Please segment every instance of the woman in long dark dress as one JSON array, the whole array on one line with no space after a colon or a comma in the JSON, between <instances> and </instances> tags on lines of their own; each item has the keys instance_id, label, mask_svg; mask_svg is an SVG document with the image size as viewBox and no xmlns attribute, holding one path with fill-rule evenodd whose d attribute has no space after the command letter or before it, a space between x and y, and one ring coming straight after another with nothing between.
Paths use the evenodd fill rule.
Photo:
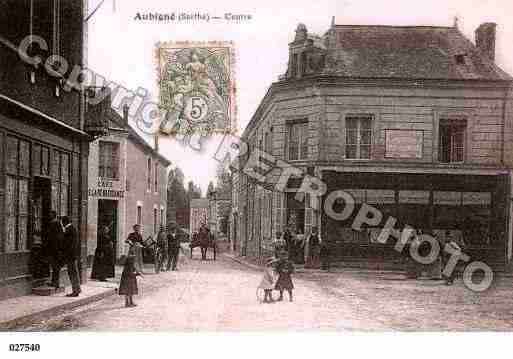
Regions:
<instances>
[{"instance_id":1,"label":"woman in long dark dress","mask_svg":"<svg viewBox=\"0 0 513 359\"><path fill-rule=\"evenodd\" d=\"M280 295L278 301L283 301L283 294L284 290L287 290L291 303L293 300L293 296L292 292L294 288L292 280L291 275L294 271L294 267L293 263L289 258L288 260L286 252L282 252L278 261L275 265L275 270L278 274L278 278L275 285L275 289L279 291Z\"/></svg>"},{"instance_id":2,"label":"woman in long dark dress","mask_svg":"<svg viewBox=\"0 0 513 359\"><path fill-rule=\"evenodd\" d=\"M114 245L112 239L110 235L110 228L107 226L103 227L98 236L97 246L94 257L91 276L92 279L96 279L102 281L106 281L107 278L115 278L114 251Z\"/></svg>"},{"instance_id":3,"label":"woman in long dark dress","mask_svg":"<svg viewBox=\"0 0 513 359\"><path fill-rule=\"evenodd\" d=\"M133 296L138 294L137 276L141 275L141 273L137 271L134 264L135 258L134 254L129 254L126 259L121 277L118 293L120 295L125 295L125 307L133 307L137 305L133 301Z\"/></svg>"}]
</instances>

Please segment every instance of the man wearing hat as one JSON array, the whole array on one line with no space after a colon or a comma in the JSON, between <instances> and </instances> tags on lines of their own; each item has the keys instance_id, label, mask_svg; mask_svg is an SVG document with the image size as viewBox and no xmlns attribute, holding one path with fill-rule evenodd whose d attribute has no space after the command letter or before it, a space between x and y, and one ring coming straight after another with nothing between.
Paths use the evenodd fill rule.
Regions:
<instances>
[{"instance_id":1,"label":"man wearing hat","mask_svg":"<svg viewBox=\"0 0 513 359\"><path fill-rule=\"evenodd\" d=\"M310 234L307 240L308 250L308 254L306 266L310 268L318 268L319 264L319 260L320 248L321 240L318 231L318 227L313 226Z\"/></svg>"},{"instance_id":2,"label":"man wearing hat","mask_svg":"<svg viewBox=\"0 0 513 359\"><path fill-rule=\"evenodd\" d=\"M176 227L173 227L171 231L172 232L167 235L168 257L167 265L166 269L167 271L171 270L176 271L177 269L177 265L179 257L180 242Z\"/></svg>"}]
</instances>

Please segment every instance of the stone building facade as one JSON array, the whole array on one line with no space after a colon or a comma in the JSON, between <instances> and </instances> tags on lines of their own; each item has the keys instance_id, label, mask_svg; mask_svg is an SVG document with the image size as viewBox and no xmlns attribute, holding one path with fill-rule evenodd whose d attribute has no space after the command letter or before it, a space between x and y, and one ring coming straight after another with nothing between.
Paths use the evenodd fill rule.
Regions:
<instances>
[{"instance_id":1,"label":"stone building facade","mask_svg":"<svg viewBox=\"0 0 513 359\"><path fill-rule=\"evenodd\" d=\"M158 153L158 149L151 147L128 123L128 116L126 108L122 117L111 108L107 115L109 126L109 135L101 138L91 144L89 160L89 184L88 193L89 197L88 234L88 256L90 262L96 249L98 230L103 227L108 226L112 237L115 242L116 258L126 255L128 248L125 241L131 231L134 224L140 224L143 239L156 236L161 225L166 226L167 212L167 170L171 162Z\"/></svg>"},{"instance_id":2,"label":"stone building facade","mask_svg":"<svg viewBox=\"0 0 513 359\"><path fill-rule=\"evenodd\" d=\"M465 239L470 256L501 266L512 259L511 185L513 146L512 78L495 64L495 23L484 23L477 29L475 43L470 42L456 27L412 27L332 25L323 36L309 34L305 25L300 24L289 47L289 62L287 72L272 84L242 136L250 149L242 156L238 198L241 220L238 226L238 252L249 257L260 258L269 254L271 239L288 224L307 235L314 224L320 228L322 238L328 242L335 260L395 260L399 254L393 250L394 238L381 245L376 239L389 216L397 218L394 228L401 230L405 225L439 236L453 235ZM335 221L322 210L328 201L334 211L345 202L328 196L338 189L350 193L356 203L356 210L347 218ZM247 175L247 169L254 165L250 159L259 150L270 154L266 161L275 164L264 174L265 180L259 182ZM351 227L356 215L364 203L379 209L384 219L356 230ZM325 194L301 196L300 186L308 175L321 179L327 186ZM277 189L278 179L285 180L286 187ZM300 171L284 170L288 166Z\"/></svg>"},{"instance_id":3,"label":"stone building facade","mask_svg":"<svg viewBox=\"0 0 513 359\"><path fill-rule=\"evenodd\" d=\"M0 3L0 35L3 40L0 47L0 299L28 293L32 288L45 280L45 272L38 264L41 257L41 243L50 210L55 210L60 216L67 215L78 230L82 246L83 261L87 250L86 244L87 216L87 180L89 140L102 133L101 123L95 123L94 115L105 111L103 104L86 108L82 89L65 89L62 73L52 73L43 65L51 55L59 55L66 59L71 66L83 66L86 48L87 28L83 20L87 11L85 2L80 0L49 1L9 0ZM22 40L28 41L27 58L32 61L36 56L41 56L43 63L25 61L15 49L19 46L24 49ZM46 44L46 48L32 43L37 35Z\"/></svg>"}]
</instances>

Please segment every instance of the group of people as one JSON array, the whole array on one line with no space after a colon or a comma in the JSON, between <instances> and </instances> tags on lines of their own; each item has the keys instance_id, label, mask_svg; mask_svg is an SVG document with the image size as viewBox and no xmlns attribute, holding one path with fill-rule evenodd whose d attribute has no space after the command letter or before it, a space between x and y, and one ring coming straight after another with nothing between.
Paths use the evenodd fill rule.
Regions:
<instances>
[{"instance_id":1,"label":"group of people","mask_svg":"<svg viewBox=\"0 0 513 359\"><path fill-rule=\"evenodd\" d=\"M43 253L48 262L51 272L51 281L49 285L55 287L56 289L60 288L60 272L62 267L66 266L68 275L72 286L72 293L66 295L69 297L77 297L81 292L80 280L78 266L81 251L79 238L76 230L73 226L68 216L63 216L59 219L55 211L50 211L49 216L49 221L46 227L46 232L43 236Z\"/></svg>"},{"instance_id":2,"label":"group of people","mask_svg":"<svg viewBox=\"0 0 513 359\"><path fill-rule=\"evenodd\" d=\"M125 307L132 307L136 306L133 300L133 296L138 294L137 276L141 276L144 274L143 267L142 250L145 246L143 239L140 233L140 225L133 225L133 231L128 237L126 242L129 246L128 254L124 264L119 286L118 294L125 297ZM156 247L155 256L154 260L156 261L155 266L157 273L161 271L178 270L178 264L180 248L180 236L178 235L177 228L173 227L170 231L166 231L164 227L161 226L155 243Z\"/></svg>"},{"instance_id":3,"label":"group of people","mask_svg":"<svg viewBox=\"0 0 513 359\"><path fill-rule=\"evenodd\" d=\"M273 289L279 292L278 302L284 299L283 295L286 290L289 297L289 301L293 302L293 291L294 287L292 279L292 275L294 272L294 264L304 264L308 268L319 268L320 265L323 270L329 270L329 248L327 244L321 240L320 235L316 226L312 227L311 232L306 239L301 231L295 231L293 226L289 225L282 233L278 233L274 242L274 257L269 259L265 265L263 277L258 287L264 291L263 303L274 303L275 301L272 295Z\"/></svg>"},{"instance_id":4,"label":"group of people","mask_svg":"<svg viewBox=\"0 0 513 359\"><path fill-rule=\"evenodd\" d=\"M277 259L281 250L286 250L288 257L294 264L305 264L305 267L310 268L319 268L320 265L323 270L329 270L330 264L330 256L328 244L322 241L317 226L312 227L311 233L306 238L300 230L296 231L292 225L289 225L284 231L283 233L277 233L274 243L274 254Z\"/></svg>"},{"instance_id":5,"label":"group of people","mask_svg":"<svg viewBox=\"0 0 513 359\"><path fill-rule=\"evenodd\" d=\"M457 268L453 268L449 273L445 273L444 269L448 263L453 253L461 254L466 246L462 237L455 236L449 231L440 232L432 237L436 239L439 245L439 249L438 256L432 260L430 264L424 264L414 258L411 253L417 253L420 258L427 258L432 250L431 245L428 241L423 241L422 237L424 233L418 229L411 237L407 243L407 248L404 249L406 269L406 276L410 279L419 279L424 271L430 279L443 279L447 285L452 285L457 273Z\"/></svg>"},{"instance_id":6,"label":"group of people","mask_svg":"<svg viewBox=\"0 0 513 359\"><path fill-rule=\"evenodd\" d=\"M157 236L157 252L158 254L156 259L158 271L164 270L165 271L170 271L168 270L176 271L178 263L180 248L180 238L176 227L172 227L171 231L166 232L166 231L162 225L159 232ZM164 269L164 263L166 264Z\"/></svg>"}]
</instances>

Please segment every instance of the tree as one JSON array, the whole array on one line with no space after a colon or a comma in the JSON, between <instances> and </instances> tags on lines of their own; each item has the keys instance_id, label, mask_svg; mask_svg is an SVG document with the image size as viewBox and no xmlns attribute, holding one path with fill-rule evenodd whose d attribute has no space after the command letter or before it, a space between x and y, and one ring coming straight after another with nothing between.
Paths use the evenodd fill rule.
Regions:
<instances>
[{"instance_id":1,"label":"tree","mask_svg":"<svg viewBox=\"0 0 513 359\"><path fill-rule=\"evenodd\" d=\"M188 204L186 191L184 185L184 175L182 171L178 166L177 168L171 170L168 176L168 210L167 221L168 225L176 224L181 227L187 227L188 223Z\"/></svg>"}]
</instances>

